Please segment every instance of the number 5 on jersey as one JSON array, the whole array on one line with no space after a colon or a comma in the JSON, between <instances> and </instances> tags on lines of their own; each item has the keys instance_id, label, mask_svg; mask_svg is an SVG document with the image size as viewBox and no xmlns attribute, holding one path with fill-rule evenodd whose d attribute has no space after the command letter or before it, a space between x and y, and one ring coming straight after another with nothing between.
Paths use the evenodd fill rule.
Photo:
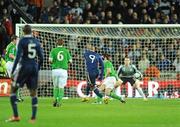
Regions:
<instances>
[{"instance_id":1,"label":"number 5 on jersey","mask_svg":"<svg viewBox=\"0 0 180 127\"><path fill-rule=\"evenodd\" d=\"M36 48L35 50L36 44L32 43L29 43L28 46L28 56L31 60L32 59L36 57Z\"/></svg>"}]
</instances>

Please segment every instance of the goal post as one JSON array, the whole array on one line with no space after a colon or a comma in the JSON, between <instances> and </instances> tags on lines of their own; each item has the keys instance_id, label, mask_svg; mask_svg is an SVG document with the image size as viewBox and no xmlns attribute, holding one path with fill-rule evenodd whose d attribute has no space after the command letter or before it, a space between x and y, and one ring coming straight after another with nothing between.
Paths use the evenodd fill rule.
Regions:
<instances>
[{"instance_id":1,"label":"goal post","mask_svg":"<svg viewBox=\"0 0 180 127\"><path fill-rule=\"evenodd\" d=\"M86 83L86 75L83 54L86 48L86 43L91 43L96 46L96 51L101 54L105 52L111 54L111 58L116 70L118 69L119 65L123 63L123 59L125 56L129 56L133 64L142 72L144 76L141 84L146 95L150 97L163 97L178 98L180 93L180 72L179 68L180 64L180 25L176 24L170 25L171 24L164 25L159 24L147 25L140 24L138 25L106 25L92 24L88 25L84 24L80 25L81 24L29 24L32 26L34 38L35 37L40 40L41 45L44 51L44 62L42 68L41 66L39 81L38 95L43 97L46 96L52 96L53 87L52 83L50 62L49 64L48 60L49 54L52 48L56 47L56 40L59 38L63 38L65 41L65 45L70 51L72 55L73 59L73 63L69 66L68 75L69 76L67 85L65 89L65 97L82 97L84 94L84 90ZM129 97L139 97L138 93L134 91L130 84L117 89L117 94L123 94ZM23 34L22 29L25 24L16 24L16 35L22 38ZM22 94L26 95L26 91Z\"/></svg>"}]
</instances>

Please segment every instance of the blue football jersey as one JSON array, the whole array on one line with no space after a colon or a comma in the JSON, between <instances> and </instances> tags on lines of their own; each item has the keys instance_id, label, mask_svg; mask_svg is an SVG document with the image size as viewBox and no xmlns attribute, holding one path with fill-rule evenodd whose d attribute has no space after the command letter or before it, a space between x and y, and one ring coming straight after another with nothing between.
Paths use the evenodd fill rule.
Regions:
<instances>
[{"instance_id":1,"label":"blue football jersey","mask_svg":"<svg viewBox=\"0 0 180 127\"><path fill-rule=\"evenodd\" d=\"M38 40L32 36L30 35L26 35L22 38L21 38L18 44L16 57L14 63L12 71L12 75L13 74L16 67L18 63L19 62L22 66L24 65L28 65L26 64L33 66L33 65L37 65L36 58L36 56L38 56L39 64L39 68L40 66L43 62L43 52L41 47L40 44L39 40Z\"/></svg>"},{"instance_id":2,"label":"blue football jersey","mask_svg":"<svg viewBox=\"0 0 180 127\"><path fill-rule=\"evenodd\" d=\"M98 73L99 73L99 66L101 66L101 70L100 77L103 78L104 68L104 66L102 58L98 53L92 51L86 50L88 51L85 51L84 55L86 67L88 73L95 73L93 72Z\"/></svg>"}]
</instances>

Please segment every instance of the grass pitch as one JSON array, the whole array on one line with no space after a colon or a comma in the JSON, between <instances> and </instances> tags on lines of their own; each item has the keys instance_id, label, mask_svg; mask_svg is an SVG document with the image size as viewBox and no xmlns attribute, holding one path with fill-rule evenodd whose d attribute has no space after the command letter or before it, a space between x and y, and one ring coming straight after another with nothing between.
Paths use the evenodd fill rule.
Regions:
<instances>
[{"instance_id":1,"label":"grass pitch","mask_svg":"<svg viewBox=\"0 0 180 127\"><path fill-rule=\"evenodd\" d=\"M116 100L111 100L108 105L104 104L100 105L90 104L94 101L87 103L82 103L80 99L73 99L63 100L63 104L62 107L52 107L53 98L39 98L39 104L37 118L36 123L31 125L28 121L31 115L31 103L30 98L25 98L24 102L18 104L19 112L21 118L21 122L11 123L6 123L5 120L10 117L12 113L9 101L9 98L0 98L0 127L180 127L180 100L178 99L172 100L174 99L168 100L161 100L151 99L145 102L141 99L127 99L127 104L122 104Z\"/></svg>"}]
</instances>

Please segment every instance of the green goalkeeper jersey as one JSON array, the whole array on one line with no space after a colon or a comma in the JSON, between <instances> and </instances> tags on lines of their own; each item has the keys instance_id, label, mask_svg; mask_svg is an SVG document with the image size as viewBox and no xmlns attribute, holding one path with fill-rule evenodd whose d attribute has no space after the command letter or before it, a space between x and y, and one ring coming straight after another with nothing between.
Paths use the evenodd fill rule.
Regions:
<instances>
[{"instance_id":1,"label":"green goalkeeper jersey","mask_svg":"<svg viewBox=\"0 0 180 127\"><path fill-rule=\"evenodd\" d=\"M111 62L108 60L104 60L104 71L105 77L109 76L113 76L117 78L117 76L118 78L117 73L114 68L112 62ZM107 69L110 68L110 70L111 70L109 75L107 75Z\"/></svg>"},{"instance_id":2,"label":"green goalkeeper jersey","mask_svg":"<svg viewBox=\"0 0 180 127\"><path fill-rule=\"evenodd\" d=\"M67 70L68 68L68 62L72 60L72 58L70 54L68 49L67 49L62 46L58 46L57 48L53 48L50 53L50 58L52 61L52 69L57 69L61 68Z\"/></svg>"},{"instance_id":3,"label":"green goalkeeper jersey","mask_svg":"<svg viewBox=\"0 0 180 127\"><path fill-rule=\"evenodd\" d=\"M9 44L8 45L6 48L5 58L6 62L10 61L12 62L15 60L9 57L10 55L11 54L15 56L16 56L16 44L15 44L12 42Z\"/></svg>"},{"instance_id":4,"label":"green goalkeeper jersey","mask_svg":"<svg viewBox=\"0 0 180 127\"><path fill-rule=\"evenodd\" d=\"M133 77L133 75L137 72L139 72L135 66L135 65L130 64L129 66L121 65L118 70L118 75L121 76L129 77Z\"/></svg>"}]
</instances>

